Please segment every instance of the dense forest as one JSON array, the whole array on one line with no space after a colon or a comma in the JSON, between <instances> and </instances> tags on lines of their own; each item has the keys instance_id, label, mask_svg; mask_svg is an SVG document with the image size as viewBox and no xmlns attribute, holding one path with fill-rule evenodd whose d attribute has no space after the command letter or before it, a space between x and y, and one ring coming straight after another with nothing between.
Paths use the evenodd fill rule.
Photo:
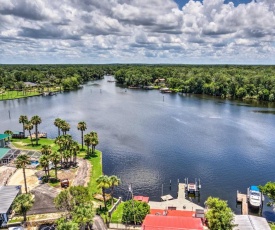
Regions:
<instances>
[{"instance_id":1,"label":"dense forest","mask_svg":"<svg viewBox=\"0 0 275 230\"><path fill-rule=\"evenodd\" d=\"M204 94L222 97L241 98L249 98L266 101L275 101L275 66L245 66L223 65L146 65L120 64L114 64L112 65L0 65L0 82L1 92L12 90L22 90L25 86L24 82L32 82L44 87L55 86L60 86L64 90L74 89L88 81L101 78L105 75L114 75L118 84L137 87L152 86L156 88L167 87L173 91L178 92L187 93ZM162 83L160 85L160 78Z\"/></svg>"},{"instance_id":2,"label":"dense forest","mask_svg":"<svg viewBox=\"0 0 275 230\"><path fill-rule=\"evenodd\" d=\"M115 74L117 82L129 86L158 85L159 79L165 79L165 86L177 92L201 94L204 94L223 97L240 98L247 98L268 101L275 101L275 66L238 66L226 65L222 66L218 65L210 66L195 66L191 65L173 66L128 66L120 68Z\"/></svg>"}]
</instances>

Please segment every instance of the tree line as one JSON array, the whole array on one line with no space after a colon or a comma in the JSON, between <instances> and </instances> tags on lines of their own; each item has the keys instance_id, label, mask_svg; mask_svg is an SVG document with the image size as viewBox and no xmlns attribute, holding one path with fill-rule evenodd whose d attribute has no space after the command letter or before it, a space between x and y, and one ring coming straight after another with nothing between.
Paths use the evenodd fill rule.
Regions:
<instances>
[{"instance_id":1,"label":"tree line","mask_svg":"<svg viewBox=\"0 0 275 230\"><path fill-rule=\"evenodd\" d=\"M199 66L188 65L184 66L169 66L125 66L117 71L116 70L115 75L117 82L126 86L137 86L158 85L157 83L159 79L165 79L165 85L176 92L200 94L204 94L226 98L253 99L264 101L275 101L275 66L231 66L229 65Z\"/></svg>"},{"instance_id":2,"label":"tree line","mask_svg":"<svg viewBox=\"0 0 275 230\"><path fill-rule=\"evenodd\" d=\"M80 85L90 80L98 79L102 78L105 74L112 73L109 69L104 67L91 65L0 65L0 87L2 91L9 90L25 90L29 87L24 84L24 82L29 82L36 83L38 88L50 87L57 86L61 87L66 90L76 89Z\"/></svg>"},{"instance_id":3,"label":"tree line","mask_svg":"<svg viewBox=\"0 0 275 230\"><path fill-rule=\"evenodd\" d=\"M165 79L165 86L176 92L200 94L204 94L226 98L253 99L264 101L275 101L275 66L259 66L215 65L145 65L123 64L115 64L113 65L0 65L0 91L11 90L22 90L27 87L23 82L31 82L39 84L39 87L59 86L66 90L75 89L80 85L90 80L102 78L105 75L115 75L117 83L127 86L144 86L153 85L160 86L157 83L158 79Z\"/></svg>"}]
</instances>

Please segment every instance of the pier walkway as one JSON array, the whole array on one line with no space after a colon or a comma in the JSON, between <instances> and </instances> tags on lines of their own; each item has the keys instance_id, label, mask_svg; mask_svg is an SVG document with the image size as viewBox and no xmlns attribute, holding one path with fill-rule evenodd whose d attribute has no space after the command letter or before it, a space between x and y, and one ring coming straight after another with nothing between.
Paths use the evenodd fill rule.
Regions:
<instances>
[{"instance_id":1,"label":"pier walkway","mask_svg":"<svg viewBox=\"0 0 275 230\"><path fill-rule=\"evenodd\" d=\"M248 208L247 195L245 194L243 194L237 191L237 202L242 203L242 215L248 215Z\"/></svg>"},{"instance_id":2,"label":"pier walkway","mask_svg":"<svg viewBox=\"0 0 275 230\"><path fill-rule=\"evenodd\" d=\"M194 211L197 209L204 209L204 208L192 202L188 199L185 198L185 184L183 183L179 183L178 186L178 197L177 199L167 200L159 202L149 201L150 208L153 209L161 209L166 210L164 209L174 208L177 210L183 210Z\"/></svg>"}]
</instances>

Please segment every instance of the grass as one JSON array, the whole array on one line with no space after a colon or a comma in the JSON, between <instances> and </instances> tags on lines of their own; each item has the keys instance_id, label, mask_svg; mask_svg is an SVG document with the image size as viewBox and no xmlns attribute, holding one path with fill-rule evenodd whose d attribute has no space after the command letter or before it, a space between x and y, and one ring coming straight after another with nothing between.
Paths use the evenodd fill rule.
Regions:
<instances>
[{"instance_id":1,"label":"grass","mask_svg":"<svg viewBox=\"0 0 275 230\"><path fill-rule=\"evenodd\" d=\"M24 93L21 91L6 91L8 92L1 93L0 96L0 101L3 100L7 100L23 98L34 96L36 96L40 95L40 93L36 91L28 92Z\"/></svg>"},{"instance_id":2,"label":"grass","mask_svg":"<svg viewBox=\"0 0 275 230\"><path fill-rule=\"evenodd\" d=\"M273 223L269 223L269 225L271 229L271 230L275 230L275 224Z\"/></svg>"},{"instance_id":3,"label":"grass","mask_svg":"<svg viewBox=\"0 0 275 230\"><path fill-rule=\"evenodd\" d=\"M55 144L53 139L44 138L40 138L38 141L38 145L37 146L34 138L33 142L33 146L32 146L30 138L19 139L13 138L12 137L11 143L17 148L23 149L36 150L40 150L43 145L49 145L51 146L53 151L57 151L59 147Z\"/></svg>"},{"instance_id":4,"label":"grass","mask_svg":"<svg viewBox=\"0 0 275 230\"><path fill-rule=\"evenodd\" d=\"M124 204L123 202L121 203L117 206L117 208L112 214L110 222L113 223L120 223L122 222L123 208Z\"/></svg>"},{"instance_id":5,"label":"grass","mask_svg":"<svg viewBox=\"0 0 275 230\"><path fill-rule=\"evenodd\" d=\"M90 162L92 166L90 181L88 185L89 190L91 193L92 194L100 193L101 192L97 187L96 179L100 176L101 176L103 171L102 170L102 152L98 151L100 150L95 150L95 152L92 157L87 158Z\"/></svg>"},{"instance_id":6,"label":"grass","mask_svg":"<svg viewBox=\"0 0 275 230\"><path fill-rule=\"evenodd\" d=\"M38 89L32 89L34 90L24 91L26 92L14 90L2 92L0 92L0 101L5 100L10 100L14 99L25 98L34 96L38 96L41 95L41 92L38 91ZM44 88L44 91L47 92L51 91L52 92L58 92L60 91L60 87L52 87L50 88Z\"/></svg>"}]
</instances>

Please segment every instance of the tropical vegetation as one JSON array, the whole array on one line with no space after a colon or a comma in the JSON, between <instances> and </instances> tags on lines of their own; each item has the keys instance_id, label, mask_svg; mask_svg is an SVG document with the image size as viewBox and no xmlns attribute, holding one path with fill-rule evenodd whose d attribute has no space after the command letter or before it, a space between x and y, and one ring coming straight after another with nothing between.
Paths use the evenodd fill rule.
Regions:
<instances>
[{"instance_id":1,"label":"tropical vegetation","mask_svg":"<svg viewBox=\"0 0 275 230\"><path fill-rule=\"evenodd\" d=\"M150 213L150 206L145 202L138 201L134 200L129 200L125 202L124 201L123 209L122 222L128 224L141 224L143 221L146 215Z\"/></svg>"},{"instance_id":2,"label":"tropical vegetation","mask_svg":"<svg viewBox=\"0 0 275 230\"><path fill-rule=\"evenodd\" d=\"M227 230L232 230L235 225L234 224L234 215L232 211L228 206L227 202L218 198L212 197L208 197L207 202L206 200L205 204L207 207L206 217L208 225L210 229L211 230L222 230L220 229Z\"/></svg>"},{"instance_id":3,"label":"tropical vegetation","mask_svg":"<svg viewBox=\"0 0 275 230\"><path fill-rule=\"evenodd\" d=\"M21 215L23 215L24 221L28 220L26 219L27 211L28 211L32 208L34 201L34 200L31 194L27 194L27 193L25 194L21 194L17 196L13 202L13 203L12 207L15 212Z\"/></svg>"}]
</instances>

